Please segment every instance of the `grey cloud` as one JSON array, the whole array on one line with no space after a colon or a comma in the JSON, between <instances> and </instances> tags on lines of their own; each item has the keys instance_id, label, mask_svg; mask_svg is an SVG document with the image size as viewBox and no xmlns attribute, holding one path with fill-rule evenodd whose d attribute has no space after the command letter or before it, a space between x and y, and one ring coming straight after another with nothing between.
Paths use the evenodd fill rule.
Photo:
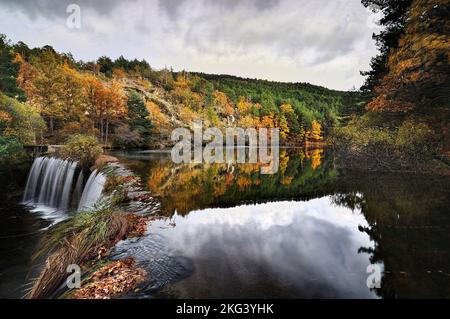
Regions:
<instances>
[{"instance_id":1,"label":"grey cloud","mask_svg":"<svg viewBox=\"0 0 450 319\"><path fill-rule=\"evenodd\" d=\"M13 0L15 1L7 0L0 0L0 6L18 10L33 19L40 17L49 19L57 17L65 18L67 16L66 9L69 4L78 4L82 9L91 9L101 14L109 14L113 9L122 4L124 4L124 0ZM136 0L128 0L131 5Z\"/></svg>"},{"instance_id":2,"label":"grey cloud","mask_svg":"<svg viewBox=\"0 0 450 319\"><path fill-rule=\"evenodd\" d=\"M283 66L292 71L289 81L297 79L296 74L300 74L298 79L304 81L315 76L316 84L326 85L333 80L318 75L324 73L313 68L326 66L336 76L342 76L342 80L334 81L332 85L336 87L336 82L354 82L359 77L359 68L367 68L375 49L371 37L372 31L366 21L368 14L358 0L157 0L18 0L14 1L0 0L0 19L3 33L15 40L22 40L32 45L40 46L49 44L61 50L73 52L84 59L96 59L100 54L148 57L159 68L166 64L181 68L205 67L202 72L223 63L224 67L219 71L247 76L242 70L249 70L249 77L276 74L278 80L288 77L280 71ZM65 20L67 16L66 9L69 3L78 3L84 13L81 30L67 30ZM356 63L366 64L355 66L354 75L348 76L349 68ZM261 67L250 70L248 66L256 63ZM332 62L338 58L340 62Z\"/></svg>"},{"instance_id":3,"label":"grey cloud","mask_svg":"<svg viewBox=\"0 0 450 319\"><path fill-rule=\"evenodd\" d=\"M306 50L317 52L306 61L300 61L305 65L320 64L329 61L338 55L344 55L354 50L354 44L361 39L365 31L359 24L362 22L357 10L353 11L354 15L344 14L346 10L357 9L355 2L351 3L340 1L332 2L321 0L313 2L303 1L304 7L292 4L275 13L270 12L254 14L254 1L240 1L236 0L232 3L244 3L248 6L240 6L224 15L218 8L211 6L205 6L205 11L200 15L188 21L188 28L184 34L184 45L202 53L214 54L220 57L231 52L223 52L224 46L235 54L252 52L256 52L262 47L268 48L275 57L285 56L296 60ZM330 16L322 17L323 8L331 7L335 9ZM280 4L273 1L266 1L266 5ZM347 24L353 20L359 22L353 26ZM311 16L318 18L317 24ZM211 3L205 0L204 4Z\"/></svg>"},{"instance_id":4,"label":"grey cloud","mask_svg":"<svg viewBox=\"0 0 450 319\"><path fill-rule=\"evenodd\" d=\"M215 6L225 10L224 13L228 12L235 9L240 6L251 6L258 11L268 10L273 8L279 4L280 0L206 0L203 2L205 6ZM159 0L159 6L167 13L170 18L176 18L180 12L181 7L187 3L188 3L188 0ZM193 2L199 2L196 0L190 0Z\"/></svg>"},{"instance_id":5,"label":"grey cloud","mask_svg":"<svg viewBox=\"0 0 450 319\"><path fill-rule=\"evenodd\" d=\"M184 4L187 0L159 0L158 3L160 8L164 11L169 15L169 17L175 18L177 16L180 6Z\"/></svg>"}]
</instances>

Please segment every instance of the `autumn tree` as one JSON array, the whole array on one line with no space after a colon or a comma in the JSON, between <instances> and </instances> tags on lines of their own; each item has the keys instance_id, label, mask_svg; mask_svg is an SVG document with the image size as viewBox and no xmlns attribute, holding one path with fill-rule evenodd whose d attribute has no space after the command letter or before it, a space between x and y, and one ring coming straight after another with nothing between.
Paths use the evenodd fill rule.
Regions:
<instances>
[{"instance_id":1,"label":"autumn tree","mask_svg":"<svg viewBox=\"0 0 450 319\"><path fill-rule=\"evenodd\" d=\"M234 112L233 106L231 102L226 94L217 90L215 90L213 97L214 95L213 103L215 111L220 115L225 116L233 116Z\"/></svg>"},{"instance_id":2,"label":"autumn tree","mask_svg":"<svg viewBox=\"0 0 450 319\"><path fill-rule=\"evenodd\" d=\"M161 109L155 102L151 101L147 101L146 106L149 113L149 116L148 116L154 127L153 129L159 132L161 132L161 130L165 130L170 128L170 121L166 114L164 114L161 110Z\"/></svg>"},{"instance_id":3,"label":"autumn tree","mask_svg":"<svg viewBox=\"0 0 450 319\"><path fill-rule=\"evenodd\" d=\"M83 82L82 77L79 72L66 63L65 62L61 69L61 80L62 80L60 93L60 97L62 105L62 109L66 114L70 121L74 121L81 122L85 116L84 112L86 103L84 94L83 93Z\"/></svg>"},{"instance_id":4,"label":"autumn tree","mask_svg":"<svg viewBox=\"0 0 450 319\"><path fill-rule=\"evenodd\" d=\"M20 142L24 144L35 144L41 141L42 134L45 129L45 124L38 112L29 105L20 102L1 93L0 94L0 135L8 136L16 138Z\"/></svg>"},{"instance_id":5,"label":"autumn tree","mask_svg":"<svg viewBox=\"0 0 450 319\"><path fill-rule=\"evenodd\" d=\"M97 124L100 125L101 111L101 106L104 102L106 93L103 83L94 76L89 74L90 75L86 75L82 78L83 84L83 93L85 97L85 113L90 119L93 130Z\"/></svg>"},{"instance_id":6,"label":"autumn tree","mask_svg":"<svg viewBox=\"0 0 450 319\"><path fill-rule=\"evenodd\" d=\"M105 83L101 82L98 78L92 75L86 75L83 79L83 90L86 101L85 106L86 114L91 120L93 128L97 125L97 127L100 132L100 140L107 145L110 129L110 124L123 118L126 112L126 97L124 93L122 85L117 81L113 79L111 82Z\"/></svg>"},{"instance_id":7,"label":"autumn tree","mask_svg":"<svg viewBox=\"0 0 450 319\"><path fill-rule=\"evenodd\" d=\"M323 138L322 126L318 121L314 120L313 121L311 125L311 129L308 131L307 132L307 137L309 140L316 141L321 141Z\"/></svg>"},{"instance_id":8,"label":"autumn tree","mask_svg":"<svg viewBox=\"0 0 450 319\"><path fill-rule=\"evenodd\" d=\"M238 111L240 116L243 117L249 114L252 108L252 103L249 101L243 96L242 95L239 99L239 100L236 105L236 107Z\"/></svg>"},{"instance_id":9,"label":"autumn tree","mask_svg":"<svg viewBox=\"0 0 450 319\"><path fill-rule=\"evenodd\" d=\"M126 112L126 97L123 90L122 86L117 80L113 79L108 85L105 89L104 99L101 104L101 131L102 139L105 144L108 144L108 138L110 129L110 125L112 121L116 121L122 118Z\"/></svg>"},{"instance_id":10,"label":"autumn tree","mask_svg":"<svg viewBox=\"0 0 450 319\"><path fill-rule=\"evenodd\" d=\"M366 7L370 9L375 13L382 12L383 16L378 23L383 27L382 31L377 34L373 34L373 38L380 53L375 57L373 57L370 64L372 70L360 72L364 76L366 76L366 80L361 90L367 93L373 94L375 87L379 84L381 80L388 72L387 62L390 51L398 47L400 37L402 37L408 16L408 11L413 0L361 0L362 4Z\"/></svg>"},{"instance_id":11,"label":"autumn tree","mask_svg":"<svg viewBox=\"0 0 450 319\"><path fill-rule=\"evenodd\" d=\"M19 55L16 60L22 64L19 70L18 79L19 84L27 96L28 103L38 109L43 117L46 119L49 125L50 134L53 134L55 127L55 122L64 118L68 115L64 111L61 96L63 81L64 83L62 72L61 61L55 52L51 48L47 48L38 55L33 56L30 63L24 61Z\"/></svg>"},{"instance_id":12,"label":"autumn tree","mask_svg":"<svg viewBox=\"0 0 450 319\"><path fill-rule=\"evenodd\" d=\"M277 126L274 113L269 113L268 115L264 115L260 120L260 127L263 128L268 128L268 129L277 127Z\"/></svg>"},{"instance_id":13,"label":"autumn tree","mask_svg":"<svg viewBox=\"0 0 450 319\"><path fill-rule=\"evenodd\" d=\"M288 122L284 114L283 114L279 117L278 122L278 127L280 130L280 136L282 140L286 140L290 132L290 128L289 127Z\"/></svg>"},{"instance_id":14,"label":"autumn tree","mask_svg":"<svg viewBox=\"0 0 450 319\"><path fill-rule=\"evenodd\" d=\"M127 73L126 72L123 68L113 68L112 70L112 74L113 78L118 79L116 80L121 80L126 77Z\"/></svg>"},{"instance_id":15,"label":"autumn tree","mask_svg":"<svg viewBox=\"0 0 450 319\"><path fill-rule=\"evenodd\" d=\"M16 53L15 57L13 61L14 64L19 66L19 69L16 80L19 87L24 93L26 97L33 97L35 93L35 89L33 84L33 80L37 77L38 70L29 63L23 58L21 54ZM33 101L27 101L30 103Z\"/></svg>"},{"instance_id":16,"label":"autumn tree","mask_svg":"<svg viewBox=\"0 0 450 319\"><path fill-rule=\"evenodd\" d=\"M408 15L407 24L405 30L405 34L401 37L398 48L392 51L389 56L387 64L389 71L375 90L377 95L368 105L368 109L374 111L403 112L410 111L414 109L423 111L432 107L449 107L450 93L450 22L447 17L450 10L450 2L446 0L414 0Z\"/></svg>"}]
</instances>

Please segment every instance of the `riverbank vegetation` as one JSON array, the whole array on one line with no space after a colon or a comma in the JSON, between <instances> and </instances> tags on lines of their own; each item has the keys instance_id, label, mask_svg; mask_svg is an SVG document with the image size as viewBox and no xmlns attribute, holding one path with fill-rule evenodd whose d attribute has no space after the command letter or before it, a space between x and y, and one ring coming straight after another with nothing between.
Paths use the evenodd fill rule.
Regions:
<instances>
[{"instance_id":1,"label":"riverbank vegetation","mask_svg":"<svg viewBox=\"0 0 450 319\"><path fill-rule=\"evenodd\" d=\"M98 141L95 136L79 134L71 135L60 150L60 156L70 159L74 161L77 161L80 166L87 169L94 165L95 162L103 152L101 145Z\"/></svg>"},{"instance_id":2,"label":"riverbank vegetation","mask_svg":"<svg viewBox=\"0 0 450 319\"><path fill-rule=\"evenodd\" d=\"M110 251L118 241L128 238L142 236L146 230L149 217L128 211L124 205L134 199L127 197L133 190L140 189L140 178L130 175L130 180L125 191L123 185L108 188L108 192L92 209L78 212L68 219L53 226L49 230L41 241L34 257L34 262L45 261L43 268L39 276L34 282L28 296L30 298L60 297L67 298L107 298L116 297L130 290L134 289L141 280L145 273L136 266L133 260L113 261L109 259ZM64 284L68 275L67 267L73 264L78 265L82 271L83 279L80 290L68 290ZM109 179L115 179L117 173L114 167L107 166L103 168ZM122 277L134 275L136 276L125 279ZM110 286L105 288L105 282Z\"/></svg>"},{"instance_id":3,"label":"riverbank vegetation","mask_svg":"<svg viewBox=\"0 0 450 319\"><path fill-rule=\"evenodd\" d=\"M29 158L23 146L27 144L32 144L36 142L45 130L45 122L38 113L21 102L4 94L0 90L0 173L4 176L9 178L5 179L11 184L9 189L15 189L17 185L24 181L27 172L29 168Z\"/></svg>"},{"instance_id":4,"label":"riverbank vegetation","mask_svg":"<svg viewBox=\"0 0 450 319\"><path fill-rule=\"evenodd\" d=\"M348 125L335 129L331 141L336 146L335 153L339 160L348 166L362 170L407 171L413 172L426 170L426 166L438 154L439 144L434 131L430 127L424 120L409 117L406 119L390 119L390 121L386 121L386 117L376 113L368 113L363 116L352 119Z\"/></svg>"},{"instance_id":5,"label":"riverbank vegetation","mask_svg":"<svg viewBox=\"0 0 450 319\"><path fill-rule=\"evenodd\" d=\"M442 167L450 163L450 63L450 23L447 16L450 11L450 3L445 0L404 0L392 1L362 0L363 4L377 12L383 12L383 17L380 22L385 29L374 36L381 54L371 60L372 70L362 73L368 77L362 89L367 97L366 113L360 117L355 117L345 126L334 129L332 140L341 160L342 165L358 169L422 171L432 167L439 160Z\"/></svg>"}]
</instances>

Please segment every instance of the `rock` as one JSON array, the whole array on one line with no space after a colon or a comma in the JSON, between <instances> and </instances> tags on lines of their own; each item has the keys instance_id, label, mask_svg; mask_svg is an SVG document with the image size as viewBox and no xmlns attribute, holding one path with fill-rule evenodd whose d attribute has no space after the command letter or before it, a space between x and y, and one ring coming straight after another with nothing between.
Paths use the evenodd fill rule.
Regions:
<instances>
[{"instance_id":1,"label":"rock","mask_svg":"<svg viewBox=\"0 0 450 319\"><path fill-rule=\"evenodd\" d=\"M96 159L94 167L98 169L101 168L105 165L109 163L113 163L118 162L120 161L115 157L107 155L101 155Z\"/></svg>"}]
</instances>

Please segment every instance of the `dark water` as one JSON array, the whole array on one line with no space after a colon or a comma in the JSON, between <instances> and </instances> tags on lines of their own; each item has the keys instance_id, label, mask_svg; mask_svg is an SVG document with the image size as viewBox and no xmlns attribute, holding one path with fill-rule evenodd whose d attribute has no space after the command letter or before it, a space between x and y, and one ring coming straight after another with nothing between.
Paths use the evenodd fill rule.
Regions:
<instances>
[{"instance_id":1,"label":"dark water","mask_svg":"<svg viewBox=\"0 0 450 319\"><path fill-rule=\"evenodd\" d=\"M35 267L33 265L31 257L36 248L36 245L51 222L45 219L39 214L28 211L25 206L20 204L22 197L26 179L26 172L23 174L16 170L14 176L10 176L10 174L0 173L0 279L0 298L22 298L28 290L30 280L37 275Z\"/></svg>"},{"instance_id":2,"label":"dark water","mask_svg":"<svg viewBox=\"0 0 450 319\"><path fill-rule=\"evenodd\" d=\"M151 224L147 236L137 240L123 242L117 247L116 257L133 256L150 274L150 279L142 288L142 292L128 297L174 298L266 298L415 298L450 297L450 182L448 178L410 175L344 173L333 166L331 159L319 150L305 151L297 149L281 151L279 173L272 175L261 175L257 164L174 165L169 154L143 153L117 153L123 163L143 177L144 183L161 202L161 213L168 218ZM380 272L381 286L369 288L367 282L374 269Z\"/></svg>"},{"instance_id":3,"label":"dark water","mask_svg":"<svg viewBox=\"0 0 450 319\"><path fill-rule=\"evenodd\" d=\"M449 298L450 292L450 179L444 177L385 174L361 174L344 172L335 168L331 157L318 150L307 151L297 149L281 151L279 173L272 175L261 175L257 164L175 165L168 154L135 152L115 153L126 166L141 176L144 184L161 203L161 214L167 218L152 223L145 237L120 243L114 253L115 257L134 256L150 276L139 292L127 297L140 298L242 298L246 297L303 298ZM11 188L2 176L0 201L0 298L15 298L23 296L32 277L36 275L31 266L31 256L50 221L18 204L22 195L25 180ZM366 281L375 269L380 271L381 288L369 288Z\"/></svg>"}]
</instances>

